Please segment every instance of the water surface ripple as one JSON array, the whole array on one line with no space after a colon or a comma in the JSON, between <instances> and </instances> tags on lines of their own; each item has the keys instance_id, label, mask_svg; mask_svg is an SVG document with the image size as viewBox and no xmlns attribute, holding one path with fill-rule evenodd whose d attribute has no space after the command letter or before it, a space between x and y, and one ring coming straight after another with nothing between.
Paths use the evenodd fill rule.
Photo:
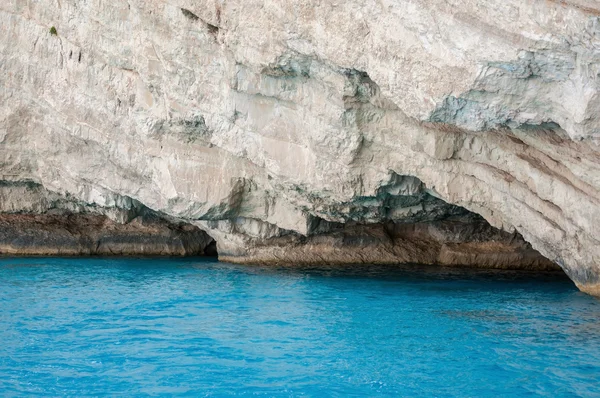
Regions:
<instances>
[{"instance_id":1,"label":"water surface ripple","mask_svg":"<svg viewBox=\"0 0 600 398\"><path fill-rule=\"evenodd\" d=\"M458 397L508 396L587 397L600 396L600 301L578 292L570 281L560 276L431 268L399 268L371 267L367 270L311 269L296 270L238 266L201 259L0 259L0 396L89 396L112 395L141 396L220 396L243 395L276 396L415 396Z\"/></svg>"}]
</instances>

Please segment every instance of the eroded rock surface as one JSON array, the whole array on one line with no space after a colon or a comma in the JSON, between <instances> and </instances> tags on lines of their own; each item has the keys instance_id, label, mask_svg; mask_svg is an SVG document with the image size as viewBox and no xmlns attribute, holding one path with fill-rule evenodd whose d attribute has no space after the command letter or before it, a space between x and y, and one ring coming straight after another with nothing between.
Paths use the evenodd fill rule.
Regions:
<instances>
[{"instance_id":1,"label":"eroded rock surface","mask_svg":"<svg viewBox=\"0 0 600 398\"><path fill-rule=\"evenodd\" d=\"M121 207L106 208L78 203L68 198L47 191L41 186L29 182L25 183L0 184L0 196L3 206L3 211L0 215L0 255L48 255L69 256L114 255L177 256L214 255L213 239L200 229L192 225L175 220L162 218L135 201L115 197Z\"/></svg>"},{"instance_id":2,"label":"eroded rock surface","mask_svg":"<svg viewBox=\"0 0 600 398\"><path fill-rule=\"evenodd\" d=\"M118 223L126 223L133 205L144 206L160 216L197 225L217 240L221 257L241 261L316 258L316 252L332 252L330 261L355 261L357 256L326 248L366 247L369 262L405 261L413 253L422 263L550 266L531 249L563 268L582 290L600 295L600 95L600 8L595 1L446 0L378 1L133 0L104 2L6 0L0 6L0 178L5 185L29 182L43 186L51 203L56 194L74 206L99 208ZM484 234L440 233L458 222L466 232L483 222L470 213L479 214L493 228ZM13 202L2 200L1 212L43 213L43 206L17 210ZM419 251L419 242L429 242L430 251Z\"/></svg>"}]
</instances>

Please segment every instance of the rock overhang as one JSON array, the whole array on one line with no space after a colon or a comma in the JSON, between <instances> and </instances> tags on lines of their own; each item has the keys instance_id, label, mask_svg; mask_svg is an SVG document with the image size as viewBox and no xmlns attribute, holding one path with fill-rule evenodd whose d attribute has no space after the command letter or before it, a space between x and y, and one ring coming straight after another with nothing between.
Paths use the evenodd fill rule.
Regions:
<instances>
[{"instance_id":1,"label":"rock overhang","mask_svg":"<svg viewBox=\"0 0 600 398\"><path fill-rule=\"evenodd\" d=\"M539 252L562 267L583 290L593 291L600 274L599 213L600 166L598 140L598 8L590 2L541 2L497 1L452 3L424 0L414 4L395 2L302 3L273 1L267 8L261 2L190 2L136 1L106 4L61 3L60 7L32 6L13 0L0 6L0 17L9 32L2 44L2 70L0 144L2 181L35 181L49 190L85 203L114 207L106 197L127 197L159 213L197 223L233 246L243 247L248 240L311 235L311 231L333 223L384 223L407 212L389 203L372 205L392 176L416 177L431 195L478 214L495 227L508 232L518 231ZM57 35L50 35L47 26L56 26Z\"/></svg>"}]
</instances>

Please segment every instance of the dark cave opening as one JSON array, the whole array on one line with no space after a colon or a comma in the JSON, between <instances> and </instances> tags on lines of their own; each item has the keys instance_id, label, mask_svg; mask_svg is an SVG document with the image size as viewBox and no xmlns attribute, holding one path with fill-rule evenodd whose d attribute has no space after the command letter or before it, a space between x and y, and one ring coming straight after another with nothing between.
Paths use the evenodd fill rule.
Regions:
<instances>
[{"instance_id":1,"label":"dark cave opening","mask_svg":"<svg viewBox=\"0 0 600 398\"><path fill-rule=\"evenodd\" d=\"M209 257L218 257L217 244L217 243L214 239L204 248L203 252L204 256Z\"/></svg>"}]
</instances>

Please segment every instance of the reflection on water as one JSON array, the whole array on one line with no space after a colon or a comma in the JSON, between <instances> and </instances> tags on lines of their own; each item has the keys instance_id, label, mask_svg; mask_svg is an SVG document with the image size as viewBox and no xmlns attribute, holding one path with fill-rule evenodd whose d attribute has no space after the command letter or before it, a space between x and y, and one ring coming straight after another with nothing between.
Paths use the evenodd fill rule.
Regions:
<instances>
[{"instance_id":1,"label":"reflection on water","mask_svg":"<svg viewBox=\"0 0 600 398\"><path fill-rule=\"evenodd\" d=\"M564 275L426 267L366 267L294 268L246 267L200 259L0 259L0 390L3 395L77 396L94 395L191 395L342 396L355 395L426 396L600 396L600 302L579 292Z\"/></svg>"}]
</instances>

